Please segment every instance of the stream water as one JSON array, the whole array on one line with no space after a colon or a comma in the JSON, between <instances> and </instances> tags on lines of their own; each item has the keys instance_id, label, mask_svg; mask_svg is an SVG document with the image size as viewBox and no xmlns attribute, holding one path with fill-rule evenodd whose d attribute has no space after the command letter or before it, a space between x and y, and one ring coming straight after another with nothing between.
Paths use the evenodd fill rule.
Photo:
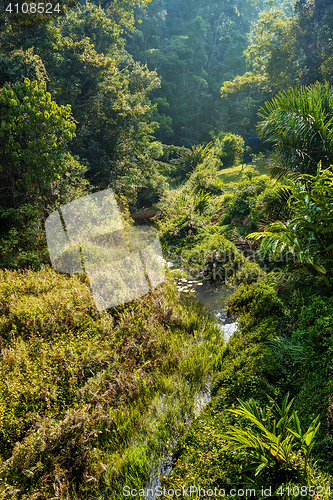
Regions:
<instances>
[{"instance_id":1,"label":"stream water","mask_svg":"<svg viewBox=\"0 0 333 500\"><path fill-rule=\"evenodd\" d=\"M209 309L210 309L217 318L226 344L233 334L238 328L238 324L233 317L227 317L227 313L225 303L228 297L232 294L233 290L225 285L220 285L217 289L212 289L211 285L207 282L200 286L196 287L196 298L201 302Z\"/></svg>"},{"instance_id":2,"label":"stream water","mask_svg":"<svg viewBox=\"0 0 333 500\"><path fill-rule=\"evenodd\" d=\"M218 322L221 329L221 333L224 337L226 344L233 334L238 328L238 323L232 318L228 318L227 315L225 303L227 299L231 294L232 290L224 285L222 285L214 290L208 282L191 285L195 291L196 298L212 311L214 315L218 318ZM162 458L159 463L154 466L150 478L146 484L145 489L147 493L146 500L154 500L158 498L155 493L157 487L161 486L161 477L168 474L172 471L172 455L168 454ZM210 381L209 377L206 383L195 395L194 400L194 416L199 415L203 408L211 401ZM182 279L182 285L186 287L186 283L192 284L194 282L190 280ZM188 418L188 423L191 421Z\"/></svg>"}]
</instances>

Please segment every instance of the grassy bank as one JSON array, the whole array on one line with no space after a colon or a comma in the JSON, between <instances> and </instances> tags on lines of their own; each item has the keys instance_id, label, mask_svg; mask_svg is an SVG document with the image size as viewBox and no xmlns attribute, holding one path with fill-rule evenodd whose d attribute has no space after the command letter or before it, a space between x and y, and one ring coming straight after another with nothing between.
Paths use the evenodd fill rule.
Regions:
<instances>
[{"instance_id":1,"label":"grassy bank","mask_svg":"<svg viewBox=\"0 0 333 500\"><path fill-rule=\"evenodd\" d=\"M220 190L209 187L202 189L201 178L195 170L184 184L177 188L168 190L158 206L159 212L155 220L158 227L162 245L166 258L178 266L189 268L193 274L203 279L228 282L236 285L244 280L250 282L256 280L262 272L258 264L258 255L254 255L258 245L252 245L245 237L252 231L258 230L262 220L266 215L265 208L267 204L274 206L278 203L277 188L278 184L268 177L268 162L264 162L255 168L238 165L220 170L211 175L211 185L221 183ZM276 263L269 260L262 261L267 272L275 267ZM209 174L209 165L202 172Z\"/></svg>"},{"instance_id":2,"label":"grassy bank","mask_svg":"<svg viewBox=\"0 0 333 500\"><path fill-rule=\"evenodd\" d=\"M232 166L228 168L224 168L219 171L219 176L223 183L223 189L224 193L230 193L237 184L243 182L245 178L250 178L256 181L261 179L267 181L269 178L269 169L270 163L264 160L262 160L257 163L249 163L248 165L242 164Z\"/></svg>"},{"instance_id":3,"label":"grassy bank","mask_svg":"<svg viewBox=\"0 0 333 500\"><path fill-rule=\"evenodd\" d=\"M120 499L122 485L143 486L149 474L151 459L167 448L171 437L183 433L186 418L191 412L194 392L204 383L222 342L215 324L191 298L179 294L171 278L151 294L106 312L96 311L88 284L84 277L64 276L46 267L39 271L0 271L1 336L0 419L0 498L13 500L101 498L102 493Z\"/></svg>"},{"instance_id":4,"label":"grassy bank","mask_svg":"<svg viewBox=\"0 0 333 500\"><path fill-rule=\"evenodd\" d=\"M262 489L272 488L270 498L295 498L301 495L299 488L303 486L302 497L313 498L310 488L321 498L329 499L332 495L333 479L332 397L333 389L333 347L332 343L333 313L332 297L325 289L313 286L310 281L305 285L290 285L277 295L273 287L260 281L251 285L242 285L229 300L229 310L236 314L241 325L241 329L222 350L218 363L218 373L213 384L213 397L211 403L193 423L174 451L174 469L164 482L165 490L193 486L208 490L224 490L227 496L232 489L241 491L234 498L245 498L241 490L252 489L257 492L256 496L262 496ZM288 434L287 428L293 429L293 420L288 420L293 411L297 412L303 436L318 415L320 426L313 440L312 457L305 464L305 449L294 435L289 448L282 442ZM252 420L233 412L240 407L240 400L256 407L261 428ZM276 405L282 408L283 399L288 395L294 400L284 421L273 431L272 423L281 418ZM274 448L272 435L269 443L265 428L281 440L278 447ZM231 439L235 435L241 436L242 442ZM251 445L247 439L257 443L257 449ZM236 432L231 433L232 425ZM266 412L260 414L260 408Z\"/></svg>"},{"instance_id":5,"label":"grassy bank","mask_svg":"<svg viewBox=\"0 0 333 500\"><path fill-rule=\"evenodd\" d=\"M325 286L311 266L306 267L300 258L288 260L285 252L259 253L259 245L246 238L248 234L292 213L285 213L286 201L281 202L278 184L265 175L265 166L243 168L239 165L218 172L219 181L223 180L222 192L214 194L198 190L195 178L190 176L187 182L176 190L170 191L162 202L159 223L162 241L166 252L170 249L170 257L193 270L213 285L225 281L239 286L229 300L228 311L236 316L241 328L221 351L215 366L217 373L213 385L211 403L192 423L173 451L174 465L172 472L164 479L165 497L171 499L177 490L180 498L211 496L215 490L238 499L244 498L246 489L254 488L257 496L275 498L330 498L333 493L333 334L333 311L332 288Z\"/></svg>"}]
</instances>

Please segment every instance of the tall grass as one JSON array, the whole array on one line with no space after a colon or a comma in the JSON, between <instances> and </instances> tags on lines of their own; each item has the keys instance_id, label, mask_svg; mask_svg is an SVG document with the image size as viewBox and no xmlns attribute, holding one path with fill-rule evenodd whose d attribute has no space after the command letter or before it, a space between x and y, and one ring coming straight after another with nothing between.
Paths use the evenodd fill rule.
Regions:
<instances>
[{"instance_id":1,"label":"tall grass","mask_svg":"<svg viewBox=\"0 0 333 500\"><path fill-rule=\"evenodd\" d=\"M120 498L122 485L144 486L152 461L163 449L167 451L171 436L183 433L187 415L192 412L194 392L203 384L223 341L213 320L208 321L202 308L192 300L181 296L170 278L151 294L108 311L97 312L87 280L84 276L63 276L45 266L38 272L0 270L0 338L1 354L0 377L0 499L26 500L51 498L81 500L107 495L111 498Z\"/></svg>"}]
</instances>

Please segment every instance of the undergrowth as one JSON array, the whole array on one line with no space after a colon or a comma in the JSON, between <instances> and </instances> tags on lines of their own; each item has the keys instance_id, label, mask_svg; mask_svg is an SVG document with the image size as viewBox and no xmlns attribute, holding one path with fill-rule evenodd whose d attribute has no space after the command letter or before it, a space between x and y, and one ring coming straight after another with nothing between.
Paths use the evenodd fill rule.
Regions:
<instances>
[{"instance_id":1,"label":"undergrowth","mask_svg":"<svg viewBox=\"0 0 333 500\"><path fill-rule=\"evenodd\" d=\"M303 485L302 496L309 499L315 494L321 498L329 499L332 494L333 455L332 422L333 365L332 360L333 348L331 331L333 318L332 299L328 292L317 286L291 283L277 296L274 288L261 278L257 283L241 285L229 299L229 311L235 314L241 327L222 350L216 361L216 374L212 388L212 400L208 407L193 421L191 427L179 441L174 450L174 467L170 475L164 478L163 486L167 491L181 488L180 498L186 498L184 491L192 485L206 491L224 491L227 496L233 488L233 498L244 498L244 491L249 488L256 490L256 496L268 496L275 499L288 499L288 490L297 492ZM278 413L274 408L282 408L288 394L294 399L290 416L285 416L278 426ZM262 489L272 488L265 495L261 494ZM193 490L193 498L199 498L199 494Z\"/></svg>"},{"instance_id":2,"label":"undergrowth","mask_svg":"<svg viewBox=\"0 0 333 500\"><path fill-rule=\"evenodd\" d=\"M106 494L113 498L122 498L120 485L142 486L148 478L153 457L166 450L171 440L182 433L191 410L195 391L203 385L222 342L215 322L205 314L201 306L190 298L179 294L171 278L149 294L132 302L107 311L97 312L88 283L84 276L64 276L45 266L40 271L0 271L0 331L1 353L0 378L0 498L13 500L98 498Z\"/></svg>"}]
</instances>

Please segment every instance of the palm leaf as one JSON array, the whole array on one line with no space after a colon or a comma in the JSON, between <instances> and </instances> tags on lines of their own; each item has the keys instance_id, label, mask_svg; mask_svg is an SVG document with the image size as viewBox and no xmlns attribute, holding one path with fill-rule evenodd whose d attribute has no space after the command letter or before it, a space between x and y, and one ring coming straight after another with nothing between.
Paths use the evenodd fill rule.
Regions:
<instances>
[{"instance_id":1,"label":"palm leaf","mask_svg":"<svg viewBox=\"0 0 333 500\"><path fill-rule=\"evenodd\" d=\"M319 160L322 160L323 166L326 168L333 164L333 96L332 89L329 84L321 84L317 83L308 87L300 86L278 93L272 101L267 103L260 111L259 115L262 119L258 126L258 135L264 139L270 141L274 138L275 148L274 159L271 172L273 176L280 178L286 175L296 178L302 173L314 174Z\"/></svg>"}]
</instances>

